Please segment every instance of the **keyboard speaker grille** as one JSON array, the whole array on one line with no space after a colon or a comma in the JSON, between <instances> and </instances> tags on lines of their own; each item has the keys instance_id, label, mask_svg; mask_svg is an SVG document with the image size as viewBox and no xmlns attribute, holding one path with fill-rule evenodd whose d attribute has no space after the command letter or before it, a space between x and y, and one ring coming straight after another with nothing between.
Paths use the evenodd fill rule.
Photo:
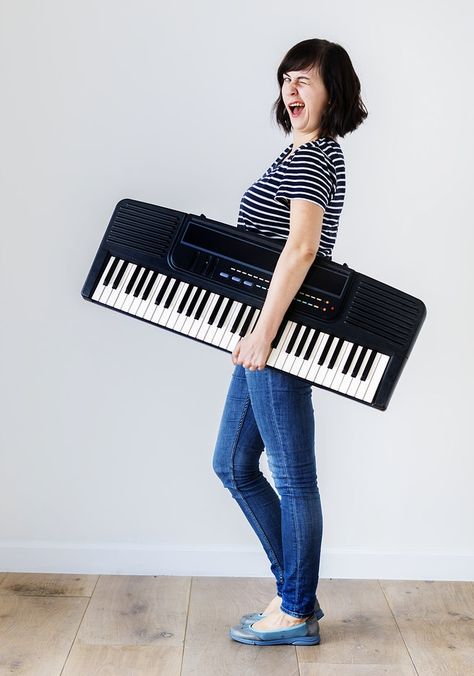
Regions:
<instances>
[{"instance_id":1,"label":"keyboard speaker grille","mask_svg":"<svg viewBox=\"0 0 474 676\"><path fill-rule=\"evenodd\" d=\"M149 206L142 204L124 202L120 204L117 210L107 238L108 242L126 246L162 258L167 252L180 221L178 215L166 214L153 208L153 204Z\"/></svg>"},{"instance_id":2,"label":"keyboard speaker grille","mask_svg":"<svg viewBox=\"0 0 474 676\"><path fill-rule=\"evenodd\" d=\"M359 327L401 346L405 346L409 343L414 331L418 325L418 321L420 309L415 299L410 299L396 290L386 286L380 286L361 279L346 316L346 323Z\"/></svg>"}]
</instances>

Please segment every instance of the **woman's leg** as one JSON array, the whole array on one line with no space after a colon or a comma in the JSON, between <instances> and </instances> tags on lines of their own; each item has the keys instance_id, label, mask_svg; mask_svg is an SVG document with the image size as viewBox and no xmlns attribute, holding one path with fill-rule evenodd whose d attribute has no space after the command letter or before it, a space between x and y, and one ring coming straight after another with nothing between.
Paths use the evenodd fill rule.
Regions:
<instances>
[{"instance_id":1,"label":"woman's leg","mask_svg":"<svg viewBox=\"0 0 474 676\"><path fill-rule=\"evenodd\" d=\"M269 559L272 572L276 580L277 592L281 597L283 581L283 560L280 503L278 496L259 468L259 460L264 448L263 442L254 417L243 366L236 364L230 383L217 437L213 458L213 469L237 502L257 535Z\"/></svg>"},{"instance_id":2,"label":"woman's leg","mask_svg":"<svg viewBox=\"0 0 474 676\"><path fill-rule=\"evenodd\" d=\"M309 616L320 607L315 594L318 582L322 532L322 512L316 472L314 412L311 395L311 385L302 379L267 366L262 371L244 370L254 418L267 452L268 462L276 488L280 496L284 579L281 591L282 599L281 610L289 615L300 618Z\"/></svg>"}]
</instances>

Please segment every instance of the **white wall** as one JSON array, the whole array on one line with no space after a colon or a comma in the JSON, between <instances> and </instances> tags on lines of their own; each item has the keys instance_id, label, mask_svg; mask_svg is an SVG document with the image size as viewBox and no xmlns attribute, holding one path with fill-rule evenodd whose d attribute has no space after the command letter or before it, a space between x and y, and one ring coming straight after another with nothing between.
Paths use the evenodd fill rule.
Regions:
<instances>
[{"instance_id":1,"label":"white wall","mask_svg":"<svg viewBox=\"0 0 474 676\"><path fill-rule=\"evenodd\" d=\"M357 131L340 140L346 158L347 194L333 259L425 300L429 315L385 413L314 387L317 431L317 463L324 518L321 577L471 579L474 570L472 412L472 122L472 5L468 2L323 2L268 0L258 3L116 1L2 0L0 21L1 103L1 413L0 570L21 571L213 575L269 575L269 562L239 507L211 469L214 443L232 368L230 355L82 300L80 291L117 200L130 197L236 224L240 196L289 143L269 115L277 94L276 69L286 50L304 38L323 37L345 46L360 78L369 118Z\"/></svg>"}]
</instances>

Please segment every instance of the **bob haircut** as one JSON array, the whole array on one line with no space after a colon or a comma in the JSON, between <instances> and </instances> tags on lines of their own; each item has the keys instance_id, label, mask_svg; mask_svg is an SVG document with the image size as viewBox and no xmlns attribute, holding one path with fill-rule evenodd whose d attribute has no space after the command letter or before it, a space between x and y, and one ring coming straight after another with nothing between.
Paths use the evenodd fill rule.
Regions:
<instances>
[{"instance_id":1,"label":"bob haircut","mask_svg":"<svg viewBox=\"0 0 474 676\"><path fill-rule=\"evenodd\" d=\"M277 76L280 92L278 99L273 103L272 112L276 118L277 123L287 135L292 129L290 118L281 94L284 74L293 71L315 68L322 80L328 93L328 105L321 117L319 128L319 137L325 136L334 139L338 136L344 137L346 133L354 131L368 116L368 112L360 96L360 82L347 53L343 47L327 40L314 38L302 41L293 46L286 54L278 67Z\"/></svg>"}]
</instances>

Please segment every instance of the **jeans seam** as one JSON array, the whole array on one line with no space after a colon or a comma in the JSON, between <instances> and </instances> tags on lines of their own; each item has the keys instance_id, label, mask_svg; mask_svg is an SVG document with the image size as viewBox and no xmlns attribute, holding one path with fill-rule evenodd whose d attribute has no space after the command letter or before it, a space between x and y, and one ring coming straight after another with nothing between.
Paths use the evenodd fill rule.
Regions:
<instances>
[{"instance_id":1,"label":"jeans seam","mask_svg":"<svg viewBox=\"0 0 474 676\"><path fill-rule=\"evenodd\" d=\"M298 598L299 586L299 571L300 551L298 534L295 516L293 509L291 505L292 501L289 499L289 507L295 533L296 547L296 560L297 564L296 577L295 598ZM278 421L275 410L274 397L274 388L270 386L270 396L271 410L275 428L278 438L283 457L285 457L285 450L278 425ZM303 617L305 616L299 613L298 617ZM283 603L281 609L286 612L283 608Z\"/></svg>"},{"instance_id":2,"label":"jeans seam","mask_svg":"<svg viewBox=\"0 0 474 676\"><path fill-rule=\"evenodd\" d=\"M283 568L275 554L275 553L261 524L254 512L250 506L247 499L239 489L236 483L234 469L234 462L235 454L240 435L247 412L251 401L250 396L246 396L246 400L237 430L231 454L231 466L232 480L235 488L239 491L241 499L245 501L247 508L252 515L255 521L258 525L268 545L268 548L271 552L274 560L280 571L280 581L282 581L282 574Z\"/></svg>"}]
</instances>

